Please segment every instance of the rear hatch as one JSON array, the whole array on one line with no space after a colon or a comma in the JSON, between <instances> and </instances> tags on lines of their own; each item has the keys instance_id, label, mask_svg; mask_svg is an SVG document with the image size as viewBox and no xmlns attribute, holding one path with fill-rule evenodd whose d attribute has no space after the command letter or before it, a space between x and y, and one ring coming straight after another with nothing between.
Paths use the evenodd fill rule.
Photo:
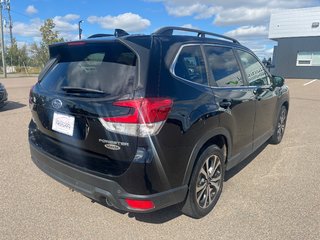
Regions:
<instances>
[{"instance_id":1,"label":"rear hatch","mask_svg":"<svg viewBox=\"0 0 320 240\"><path fill-rule=\"evenodd\" d=\"M120 174L125 171L136 154L137 148L137 136L132 136L109 131L103 126L101 119L128 115L133 109L114 105L119 99L132 99L138 77L138 56L134 51L116 39L108 42L74 42L55 45L50 48L50 60L40 78L39 82L34 86L30 94L30 102L33 120L30 125L32 135L31 140L45 151L63 161L74 166L103 174Z\"/></svg>"}]
</instances>

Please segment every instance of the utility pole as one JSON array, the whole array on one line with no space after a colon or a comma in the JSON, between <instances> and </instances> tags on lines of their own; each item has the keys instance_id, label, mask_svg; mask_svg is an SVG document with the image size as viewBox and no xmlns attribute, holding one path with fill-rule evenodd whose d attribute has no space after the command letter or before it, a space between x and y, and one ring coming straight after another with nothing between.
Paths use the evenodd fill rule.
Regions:
<instances>
[{"instance_id":1,"label":"utility pole","mask_svg":"<svg viewBox=\"0 0 320 240\"><path fill-rule=\"evenodd\" d=\"M10 0L6 0L6 8L8 12L9 22L10 39L11 47L13 46L13 39L12 28L13 28L12 24L11 9L10 4Z\"/></svg>"},{"instance_id":2,"label":"utility pole","mask_svg":"<svg viewBox=\"0 0 320 240\"><path fill-rule=\"evenodd\" d=\"M5 57L4 39L3 23L3 19L2 12L3 8L4 0L0 0L0 24L1 32L0 30L1 36L0 40L1 40L2 57L3 69L3 77L6 78L7 76L6 68Z\"/></svg>"}]
</instances>

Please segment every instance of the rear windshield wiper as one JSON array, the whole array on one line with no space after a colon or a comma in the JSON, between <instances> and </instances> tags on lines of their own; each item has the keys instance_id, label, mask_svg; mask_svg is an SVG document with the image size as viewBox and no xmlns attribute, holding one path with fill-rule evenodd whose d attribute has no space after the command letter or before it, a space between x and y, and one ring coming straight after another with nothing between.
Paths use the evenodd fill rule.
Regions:
<instances>
[{"instance_id":1,"label":"rear windshield wiper","mask_svg":"<svg viewBox=\"0 0 320 240\"><path fill-rule=\"evenodd\" d=\"M106 92L100 90L87 88L78 87L74 87L67 86L60 88L64 91L74 93L91 93L106 94Z\"/></svg>"}]
</instances>

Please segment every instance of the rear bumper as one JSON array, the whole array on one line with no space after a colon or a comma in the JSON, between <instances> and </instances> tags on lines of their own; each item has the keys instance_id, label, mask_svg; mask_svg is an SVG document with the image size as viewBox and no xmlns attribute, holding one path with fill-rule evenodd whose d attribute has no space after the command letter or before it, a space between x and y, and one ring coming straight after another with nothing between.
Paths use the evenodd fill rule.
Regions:
<instances>
[{"instance_id":1,"label":"rear bumper","mask_svg":"<svg viewBox=\"0 0 320 240\"><path fill-rule=\"evenodd\" d=\"M118 209L131 212L151 212L172 205L182 202L185 198L188 189L187 185L183 186L159 193L147 195L139 195L126 192L116 181L100 177L80 170L64 164L57 160L52 156L51 156L39 149L30 141L30 145L31 157L36 166L48 175L61 183L81 193L86 196L99 202L106 202L106 200ZM154 209L143 210L131 209L127 204L125 200L127 198L138 200L151 200L154 204Z\"/></svg>"}]
</instances>

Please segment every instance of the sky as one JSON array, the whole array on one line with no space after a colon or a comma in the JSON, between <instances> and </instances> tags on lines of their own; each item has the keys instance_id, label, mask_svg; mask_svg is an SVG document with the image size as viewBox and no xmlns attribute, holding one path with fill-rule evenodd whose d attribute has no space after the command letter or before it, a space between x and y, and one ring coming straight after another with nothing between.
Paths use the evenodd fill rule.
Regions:
<instances>
[{"instance_id":1,"label":"sky","mask_svg":"<svg viewBox=\"0 0 320 240\"><path fill-rule=\"evenodd\" d=\"M78 40L78 22L82 19L83 39L95 33L113 33L115 28L121 28L130 33L150 34L159 28L165 26L180 26L196 28L233 37L252 50L261 58L268 58L272 56L273 46L277 43L268 39L268 27L271 13L280 10L320 6L320 0L197 0L119 0L113 1L101 0L11 0L11 11L13 26L13 34L20 46L42 40L39 30L45 19L52 18L61 37L67 40ZM5 33L5 41L9 43L8 12L3 11L6 24Z\"/></svg>"}]
</instances>

